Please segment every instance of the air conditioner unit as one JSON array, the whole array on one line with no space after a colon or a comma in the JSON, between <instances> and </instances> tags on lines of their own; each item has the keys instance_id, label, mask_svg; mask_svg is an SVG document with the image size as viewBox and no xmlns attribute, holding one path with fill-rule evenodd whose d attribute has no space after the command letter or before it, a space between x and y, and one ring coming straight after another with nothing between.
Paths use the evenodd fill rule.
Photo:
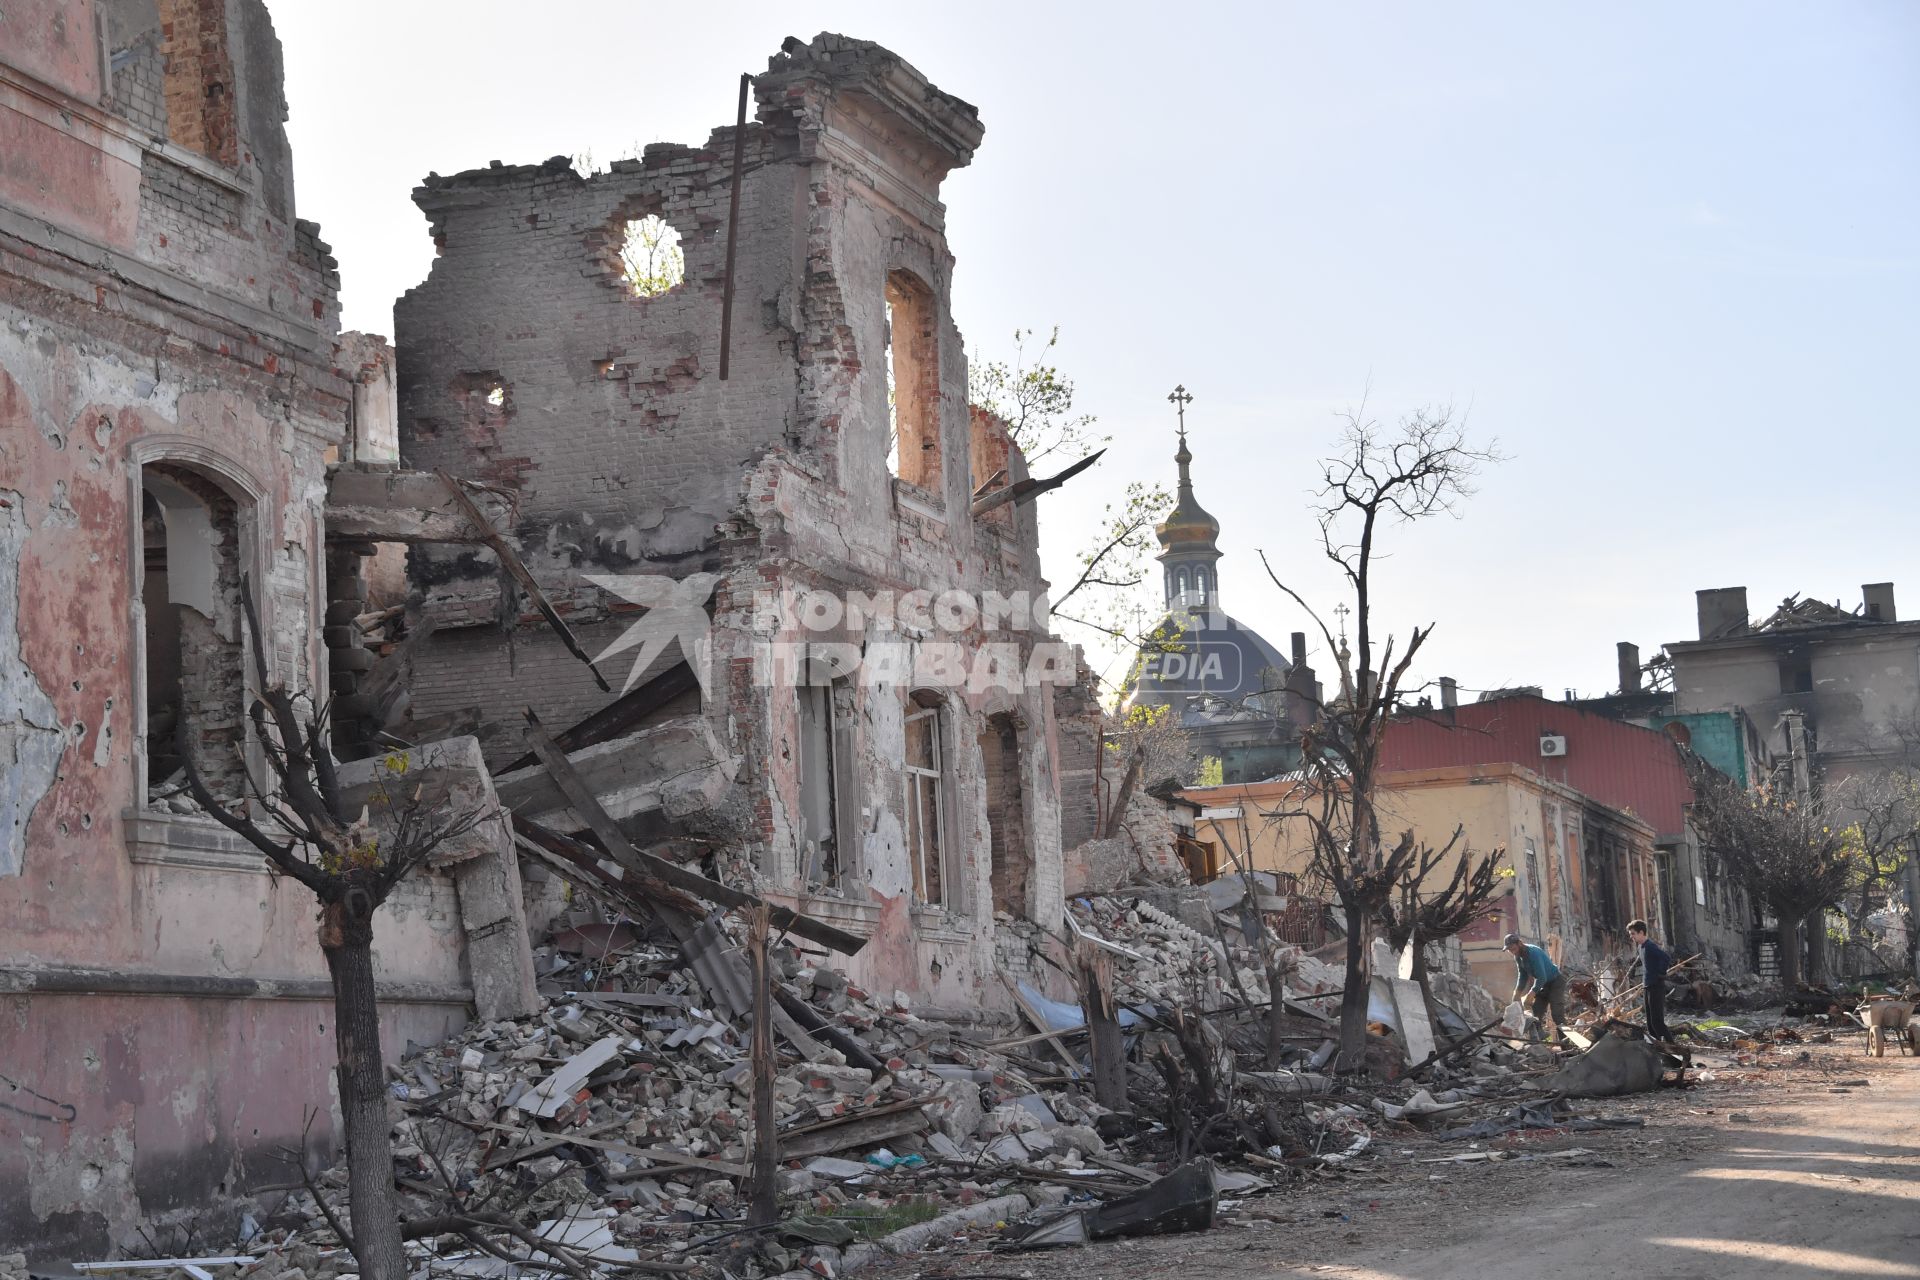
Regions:
<instances>
[{"instance_id":1,"label":"air conditioner unit","mask_svg":"<svg viewBox=\"0 0 1920 1280\"><path fill-rule=\"evenodd\" d=\"M1567 753L1567 740L1565 736L1542 734L1539 740L1539 748L1541 757L1564 757Z\"/></svg>"}]
</instances>

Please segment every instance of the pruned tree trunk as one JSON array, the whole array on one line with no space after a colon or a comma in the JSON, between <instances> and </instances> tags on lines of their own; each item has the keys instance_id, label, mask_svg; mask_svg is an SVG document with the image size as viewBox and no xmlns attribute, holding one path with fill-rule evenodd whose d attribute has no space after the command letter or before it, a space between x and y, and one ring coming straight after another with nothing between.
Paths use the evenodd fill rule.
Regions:
<instances>
[{"instance_id":1,"label":"pruned tree trunk","mask_svg":"<svg viewBox=\"0 0 1920 1280\"><path fill-rule=\"evenodd\" d=\"M778 1220L778 1139L776 1124L774 1044L771 1017L773 999L768 950L771 917L765 902L755 908L750 919L750 955L754 988L751 1045L752 1077L752 1129L753 1139L748 1224L757 1227L770 1226Z\"/></svg>"},{"instance_id":2,"label":"pruned tree trunk","mask_svg":"<svg viewBox=\"0 0 1920 1280\"><path fill-rule=\"evenodd\" d=\"M1083 942L1079 944L1075 967L1076 982L1086 1013L1090 1042L1095 1102L1115 1112L1131 1112L1127 1083L1124 1039L1118 1020L1118 1010L1114 995L1112 960L1107 953Z\"/></svg>"},{"instance_id":3,"label":"pruned tree trunk","mask_svg":"<svg viewBox=\"0 0 1920 1280\"><path fill-rule=\"evenodd\" d=\"M1814 985L1825 985L1829 978L1827 923L1827 912L1825 908L1816 908L1805 917L1807 956L1807 981Z\"/></svg>"},{"instance_id":4,"label":"pruned tree trunk","mask_svg":"<svg viewBox=\"0 0 1920 1280\"><path fill-rule=\"evenodd\" d=\"M1125 821L1132 794L1138 785L1144 761L1144 751L1136 748L1129 755L1127 765L1107 816L1102 837L1112 839Z\"/></svg>"},{"instance_id":5,"label":"pruned tree trunk","mask_svg":"<svg viewBox=\"0 0 1920 1280\"><path fill-rule=\"evenodd\" d=\"M1286 1050L1285 1030L1286 1022L1285 983L1290 974L1290 967L1279 959L1279 948L1276 947L1266 969L1269 997L1266 1021L1268 1035L1265 1065L1270 1069L1280 1068L1284 1059Z\"/></svg>"},{"instance_id":6,"label":"pruned tree trunk","mask_svg":"<svg viewBox=\"0 0 1920 1280\"><path fill-rule=\"evenodd\" d=\"M363 1280L405 1280L408 1274L402 1243L398 1199L393 1179L387 1094L375 989L371 904L356 912L345 902L331 902L324 907L320 937L333 985L340 1103L345 1126L353 1250Z\"/></svg>"},{"instance_id":7,"label":"pruned tree trunk","mask_svg":"<svg viewBox=\"0 0 1920 1280\"><path fill-rule=\"evenodd\" d=\"M1356 905L1343 904L1346 927L1345 980L1341 1003L1339 1062L1343 1070L1358 1070L1363 1065L1366 1044L1369 985L1366 969L1366 913Z\"/></svg>"}]
</instances>

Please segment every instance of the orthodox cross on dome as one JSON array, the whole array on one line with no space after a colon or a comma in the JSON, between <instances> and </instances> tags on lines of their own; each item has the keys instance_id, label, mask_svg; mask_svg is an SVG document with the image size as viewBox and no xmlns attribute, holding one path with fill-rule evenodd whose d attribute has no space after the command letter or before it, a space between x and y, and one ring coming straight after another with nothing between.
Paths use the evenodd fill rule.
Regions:
<instances>
[{"instance_id":1,"label":"orthodox cross on dome","mask_svg":"<svg viewBox=\"0 0 1920 1280\"><path fill-rule=\"evenodd\" d=\"M1168 395L1168 400L1176 405L1179 423L1178 430L1184 443L1184 411L1187 404L1191 403L1194 397L1185 390L1184 385L1177 385L1173 392Z\"/></svg>"},{"instance_id":2,"label":"orthodox cross on dome","mask_svg":"<svg viewBox=\"0 0 1920 1280\"><path fill-rule=\"evenodd\" d=\"M1336 605L1332 611L1339 620L1340 640L1341 649L1346 650L1347 640L1345 628L1345 619L1352 613L1351 609L1342 602Z\"/></svg>"}]
</instances>

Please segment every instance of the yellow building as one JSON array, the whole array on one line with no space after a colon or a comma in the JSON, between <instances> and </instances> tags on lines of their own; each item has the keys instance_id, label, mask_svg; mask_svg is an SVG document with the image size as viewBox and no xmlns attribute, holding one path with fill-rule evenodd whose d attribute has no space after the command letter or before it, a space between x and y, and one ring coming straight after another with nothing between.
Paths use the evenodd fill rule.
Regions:
<instances>
[{"instance_id":1,"label":"yellow building","mask_svg":"<svg viewBox=\"0 0 1920 1280\"><path fill-rule=\"evenodd\" d=\"M1468 961L1488 991L1502 998L1511 990L1515 967L1499 943L1508 930L1543 944L1558 961L1579 972L1626 955L1625 924L1637 915L1648 919L1659 933L1653 828L1644 821L1521 766L1504 763L1442 767L1380 774L1378 812L1384 840L1392 842L1405 830L1438 849L1460 828L1462 838L1435 876L1443 884L1462 854L1502 848L1509 892L1495 902L1494 913L1461 937ZM1203 806L1195 835L1213 846L1212 858L1223 875L1244 867L1296 876L1306 892L1313 892L1310 828L1304 818L1279 816L1299 806L1298 781L1280 780L1189 789L1182 794Z\"/></svg>"}]
</instances>

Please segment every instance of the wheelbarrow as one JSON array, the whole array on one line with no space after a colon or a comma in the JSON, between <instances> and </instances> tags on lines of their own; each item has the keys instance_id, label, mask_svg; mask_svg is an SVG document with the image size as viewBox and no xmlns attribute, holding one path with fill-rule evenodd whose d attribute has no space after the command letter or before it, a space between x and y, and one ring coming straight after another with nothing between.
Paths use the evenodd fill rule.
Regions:
<instances>
[{"instance_id":1,"label":"wheelbarrow","mask_svg":"<svg viewBox=\"0 0 1920 1280\"><path fill-rule=\"evenodd\" d=\"M1909 999L1891 997L1870 998L1854 1011L1854 1016L1867 1031L1866 1051L1876 1057L1884 1057L1888 1040L1893 1040L1903 1053L1912 1054L1920 1049L1920 1030L1913 1022L1914 1002Z\"/></svg>"}]
</instances>

